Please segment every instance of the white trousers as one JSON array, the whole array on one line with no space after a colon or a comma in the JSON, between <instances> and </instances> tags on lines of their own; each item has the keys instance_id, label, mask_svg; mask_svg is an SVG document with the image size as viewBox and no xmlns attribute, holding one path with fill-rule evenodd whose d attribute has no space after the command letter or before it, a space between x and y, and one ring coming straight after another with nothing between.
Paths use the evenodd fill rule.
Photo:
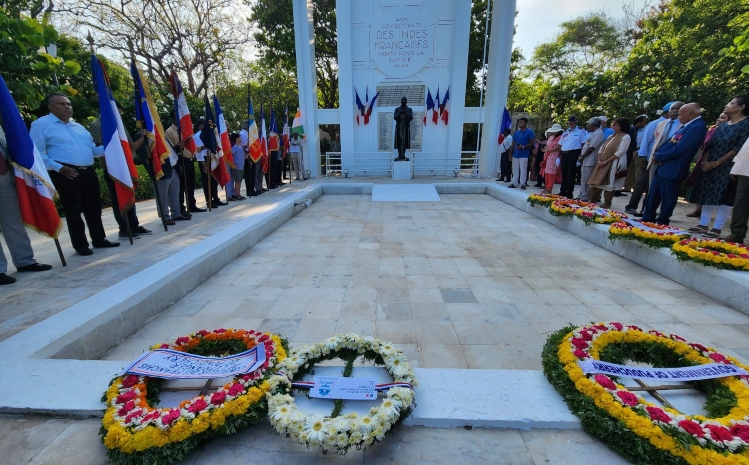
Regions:
<instances>
[{"instance_id":1,"label":"white trousers","mask_svg":"<svg viewBox=\"0 0 749 465\"><path fill-rule=\"evenodd\" d=\"M700 220L700 226L709 226L710 221L715 210L717 209L716 217L713 228L721 231L730 214L732 207L724 205L703 205Z\"/></svg>"},{"instance_id":2,"label":"white trousers","mask_svg":"<svg viewBox=\"0 0 749 465\"><path fill-rule=\"evenodd\" d=\"M513 158L512 161L513 169L513 173L512 184L518 186L522 185L527 184L528 158Z\"/></svg>"}]
</instances>

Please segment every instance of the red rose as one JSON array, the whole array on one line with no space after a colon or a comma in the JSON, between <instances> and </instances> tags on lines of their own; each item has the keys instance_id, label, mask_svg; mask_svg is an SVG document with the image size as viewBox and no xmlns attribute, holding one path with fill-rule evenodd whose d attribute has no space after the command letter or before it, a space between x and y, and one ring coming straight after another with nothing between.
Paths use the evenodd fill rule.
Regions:
<instances>
[{"instance_id":1,"label":"red rose","mask_svg":"<svg viewBox=\"0 0 749 465\"><path fill-rule=\"evenodd\" d=\"M578 338L572 338L572 344L579 349L583 349L588 348L588 343L582 339Z\"/></svg>"},{"instance_id":2,"label":"red rose","mask_svg":"<svg viewBox=\"0 0 749 465\"><path fill-rule=\"evenodd\" d=\"M120 404L124 404L136 398L137 394L133 391L129 391L119 396L115 399L115 403Z\"/></svg>"},{"instance_id":3,"label":"red rose","mask_svg":"<svg viewBox=\"0 0 749 465\"><path fill-rule=\"evenodd\" d=\"M152 410L150 413L145 416L144 417L142 421L144 422L144 423L148 421L159 417L160 415L160 411L158 410Z\"/></svg>"},{"instance_id":4,"label":"red rose","mask_svg":"<svg viewBox=\"0 0 749 465\"><path fill-rule=\"evenodd\" d=\"M585 331L581 331L580 336L581 334L582 339L586 341L591 341L593 338L591 334L589 332Z\"/></svg>"},{"instance_id":5,"label":"red rose","mask_svg":"<svg viewBox=\"0 0 749 465\"><path fill-rule=\"evenodd\" d=\"M184 336L182 337L180 337L175 341L176 345L181 345L186 344L189 342L189 338Z\"/></svg>"},{"instance_id":6,"label":"red rose","mask_svg":"<svg viewBox=\"0 0 749 465\"><path fill-rule=\"evenodd\" d=\"M734 439L733 435L729 429L725 427L711 424L707 424L704 428L708 429L713 440L717 442L730 441Z\"/></svg>"},{"instance_id":7,"label":"red rose","mask_svg":"<svg viewBox=\"0 0 749 465\"><path fill-rule=\"evenodd\" d=\"M128 401L118 412L119 416L123 416L135 408L135 406L134 401Z\"/></svg>"},{"instance_id":8,"label":"red rose","mask_svg":"<svg viewBox=\"0 0 749 465\"><path fill-rule=\"evenodd\" d=\"M655 407L650 406L645 408L646 409L652 420L669 423L671 419L662 409Z\"/></svg>"},{"instance_id":9,"label":"red rose","mask_svg":"<svg viewBox=\"0 0 749 465\"><path fill-rule=\"evenodd\" d=\"M125 423L127 424L131 423L140 416L141 411L140 410L136 410L127 415L125 419Z\"/></svg>"},{"instance_id":10,"label":"red rose","mask_svg":"<svg viewBox=\"0 0 749 465\"><path fill-rule=\"evenodd\" d=\"M682 420L677 424L688 433L698 438L702 438L704 435L702 428L696 422L689 420Z\"/></svg>"},{"instance_id":11,"label":"red rose","mask_svg":"<svg viewBox=\"0 0 749 465\"><path fill-rule=\"evenodd\" d=\"M205 330L201 330L196 333L196 334L203 337L207 335L209 333Z\"/></svg>"},{"instance_id":12,"label":"red rose","mask_svg":"<svg viewBox=\"0 0 749 465\"><path fill-rule=\"evenodd\" d=\"M695 343L691 343L690 346L695 349L700 351L701 352L706 352L707 350L708 349L704 346L700 344Z\"/></svg>"},{"instance_id":13,"label":"red rose","mask_svg":"<svg viewBox=\"0 0 749 465\"><path fill-rule=\"evenodd\" d=\"M169 344L164 343L162 344L161 344L160 348L163 349L168 349L170 347Z\"/></svg>"},{"instance_id":14,"label":"red rose","mask_svg":"<svg viewBox=\"0 0 749 465\"><path fill-rule=\"evenodd\" d=\"M620 323L616 322L612 322L611 325L617 329L619 331L621 331L623 329L623 325Z\"/></svg>"},{"instance_id":15,"label":"red rose","mask_svg":"<svg viewBox=\"0 0 749 465\"><path fill-rule=\"evenodd\" d=\"M206 403L204 399L200 398L199 398L188 407L188 411L192 413L197 413L203 410L208 406L207 401Z\"/></svg>"},{"instance_id":16,"label":"red rose","mask_svg":"<svg viewBox=\"0 0 749 465\"><path fill-rule=\"evenodd\" d=\"M638 404L638 400L637 396L627 391L617 391L617 395L625 405L634 406Z\"/></svg>"},{"instance_id":17,"label":"red rose","mask_svg":"<svg viewBox=\"0 0 749 465\"><path fill-rule=\"evenodd\" d=\"M616 386L614 382L608 377L604 375L595 375L594 380L599 384L605 388L611 390L615 390Z\"/></svg>"},{"instance_id":18,"label":"red rose","mask_svg":"<svg viewBox=\"0 0 749 465\"><path fill-rule=\"evenodd\" d=\"M163 417L162 418L162 424L166 425L167 426L171 425L172 423L180 417L180 413L179 409L172 409Z\"/></svg>"},{"instance_id":19,"label":"red rose","mask_svg":"<svg viewBox=\"0 0 749 465\"><path fill-rule=\"evenodd\" d=\"M609 329L604 325L594 325L593 327L599 330L603 331L607 331ZM622 326L618 323L610 323L614 326L619 325L620 327Z\"/></svg>"},{"instance_id":20,"label":"red rose","mask_svg":"<svg viewBox=\"0 0 749 465\"><path fill-rule=\"evenodd\" d=\"M226 392L224 391L216 391L211 397L211 404L215 405L219 405L223 403L225 400L226 396Z\"/></svg>"},{"instance_id":21,"label":"red rose","mask_svg":"<svg viewBox=\"0 0 749 465\"><path fill-rule=\"evenodd\" d=\"M730 258L736 258L736 255L732 254L728 254L727 257Z\"/></svg>"},{"instance_id":22,"label":"red rose","mask_svg":"<svg viewBox=\"0 0 749 465\"><path fill-rule=\"evenodd\" d=\"M244 391L244 387L240 384L239 383L235 383L230 386L229 391L230 392L228 392L230 396L235 397L240 394Z\"/></svg>"},{"instance_id":23,"label":"red rose","mask_svg":"<svg viewBox=\"0 0 749 465\"><path fill-rule=\"evenodd\" d=\"M708 357L714 361L721 363L727 363L728 359L724 356L722 354L716 353L711 353Z\"/></svg>"},{"instance_id":24,"label":"red rose","mask_svg":"<svg viewBox=\"0 0 749 465\"><path fill-rule=\"evenodd\" d=\"M745 442L749 442L749 425L737 424L730 428L730 433L737 437L738 437Z\"/></svg>"},{"instance_id":25,"label":"red rose","mask_svg":"<svg viewBox=\"0 0 749 465\"><path fill-rule=\"evenodd\" d=\"M222 328L220 328L215 330L214 329L214 333L219 334L226 332L226 329Z\"/></svg>"},{"instance_id":26,"label":"red rose","mask_svg":"<svg viewBox=\"0 0 749 465\"><path fill-rule=\"evenodd\" d=\"M631 330L633 330L642 332L642 329L637 326L633 325L626 326Z\"/></svg>"},{"instance_id":27,"label":"red rose","mask_svg":"<svg viewBox=\"0 0 749 465\"><path fill-rule=\"evenodd\" d=\"M590 357L587 353L580 349L576 349L573 353L577 358L582 359L588 358Z\"/></svg>"},{"instance_id":28,"label":"red rose","mask_svg":"<svg viewBox=\"0 0 749 465\"><path fill-rule=\"evenodd\" d=\"M678 341L684 342L687 340L682 337L674 334L671 334L671 338Z\"/></svg>"},{"instance_id":29,"label":"red rose","mask_svg":"<svg viewBox=\"0 0 749 465\"><path fill-rule=\"evenodd\" d=\"M138 383L139 378L135 375L128 375L123 378L122 382L122 386L125 388L129 388L133 386Z\"/></svg>"}]
</instances>

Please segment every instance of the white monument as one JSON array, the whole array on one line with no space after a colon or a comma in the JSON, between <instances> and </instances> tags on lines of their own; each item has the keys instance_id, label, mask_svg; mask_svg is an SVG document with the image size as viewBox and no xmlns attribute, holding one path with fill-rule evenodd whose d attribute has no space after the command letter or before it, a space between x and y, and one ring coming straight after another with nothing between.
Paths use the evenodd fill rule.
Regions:
<instances>
[{"instance_id":1,"label":"white monument","mask_svg":"<svg viewBox=\"0 0 749 465\"><path fill-rule=\"evenodd\" d=\"M393 159L397 157L393 139L395 124L393 112L405 95L414 114L410 134L410 148L405 156L412 160L414 175L454 176L460 167L464 123L484 122L479 170L485 174L494 172L499 126L507 94L516 0L496 0L493 5L493 23L488 61L487 90L484 108L465 108L466 77L472 2L468 0L376 0L366 1L336 0L339 80L339 109L317 109L316 75L314 64L313 0L294 0L294 14L300 103L308 136L306 164L314 176L320 174L318 124L340 124L342 169L350 176L393 176ZM433 122L434 112L427 107L430 95L435 107L446 102L449 116ZM358 96L367 114L368 106L372 102L371 114L359 116Z\"/></svg>"}]
</instances>

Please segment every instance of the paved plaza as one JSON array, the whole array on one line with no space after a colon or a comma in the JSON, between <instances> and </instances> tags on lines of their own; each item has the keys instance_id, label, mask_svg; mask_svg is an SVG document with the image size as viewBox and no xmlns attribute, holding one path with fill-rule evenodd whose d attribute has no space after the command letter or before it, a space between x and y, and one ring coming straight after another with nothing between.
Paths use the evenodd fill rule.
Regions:
<instances>
[{"instance_id":1,"label":"paved plaza","mask_svg":"<svg viewBox=\"0 0 749 465\"><path fill-rule=\"evenodd\" d=\"M318 341L338 333L352 332L391 341L404 350L414 366L425 368L509 369L541 370L541 349L548 334L566 325L611 320L674 333L749 362L749 317L487 195L442 194L439 202L372 202L369 195L324 195L101 358L127 362L152 345L200 330L227 327L251 328L282 334L295 346ZM185 463L243 463L260 459L273 463L496 463L529 464L626 463L581 431L405 428L363 454L352 450L345 458L308 451L273 433L267 424L213 442L193 454ZM253 214L262 212L305 185L301 183L199 215L164 232L157 220L152 202L138 204L139 218L154 234L110 250L97 249L93 257L68 256L69 266L61 269L52 242L31 233L38 260L55 265L52 272L20 275L18 284L1 289L0 338L4 339L113 284L121 276L129 276ZM99 419L78 420L6 415L0 417L0 450L12 463L99 464L108 462L97 435ZM682 217L686 206L679 206L676 225L692 225ZM115 223L107 213L104 224L112 238ZM627 197L615 199L614 209L622 209ZM592 451L591 461L580 462L580 454ZM67 235L63 233L60 243L70 252Z\"/></svg>"}]
</instances>

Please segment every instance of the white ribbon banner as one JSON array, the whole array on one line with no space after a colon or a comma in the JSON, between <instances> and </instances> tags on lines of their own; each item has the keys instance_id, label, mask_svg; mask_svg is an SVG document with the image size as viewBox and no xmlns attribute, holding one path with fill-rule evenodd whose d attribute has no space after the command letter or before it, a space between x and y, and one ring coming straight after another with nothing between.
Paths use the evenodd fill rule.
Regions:
<instances>
[{"instance_id":1,"label":"white ribbon banner","mask_svg":"<svg viewBox=\"0 0 749 465\"><path fill-rule=\"evenodd\" d=\"M123 373L166 379L212 379L229 377L252 372L258 369L265 361L265 355L264 345L261 344L247 351L227 357L208 357L191 354L168 349L159 349L147 352L134 361Z\"/></svg>"},{"instance_id":2,"label":"white ribbon banner","mask_svg":"<svg viewBox=\"0 0 749 465\"><path fill-rule=\"evenodd\" d=\"M665 233L685 235L689 235L688 232L678 228L668 227L665 229L658 229L647 226L640 222L634 220L628 219L624 219L624 221L634 227L647 231L654 233Z\"/></svg>"},{"instance_id":3,"label":"white ribbon banner","mask_svg":"<svg viewBox=\"0 0 749 465\"><path fill-rule=\"evenodd\" d=\"M662 380L691 381L710 379L732 376L749 375L747 371L734 365L714 363L695 366L674 368L657 368L620 365L596 360L586 360L577 362L585 374L596 373L629 378L645 379L645 378Z\"/></svg>"}]
</instances>

